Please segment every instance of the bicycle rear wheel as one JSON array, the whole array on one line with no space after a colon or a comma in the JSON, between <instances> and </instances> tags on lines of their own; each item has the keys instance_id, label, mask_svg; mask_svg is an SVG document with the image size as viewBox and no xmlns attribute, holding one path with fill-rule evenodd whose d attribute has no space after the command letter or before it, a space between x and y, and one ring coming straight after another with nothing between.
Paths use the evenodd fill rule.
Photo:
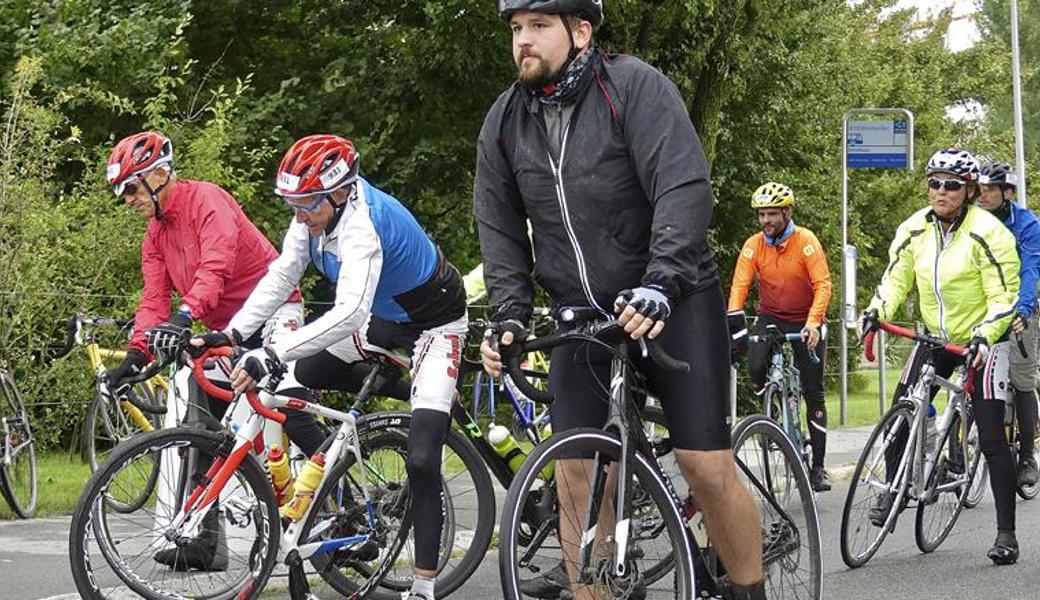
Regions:
<instances>
[{"instance_id":1,"label":"bicycle rear wheel","mask_svg":"<svg viewBox=\"0 0 1040 600\"><path fill-rule=\"evenodd\" d=\"M446 596L461 587L477 569L488 551L494 532L496 502L493 484L486 466L472 444L456 429L449 429L441 455L442 487L444 514L436 590L437 597ZM380 439L379 461L366 470L371 484L376 486L380 494L388 495L384 507L396 495L403 495L408 507L411 501L408 493L405 460L407 455L405 442L411 420L410 413L373 413L362 418L358 424L364 456L368 456L370 440ZM396 600L411 587L415 552L414 541L405 528L405 542L397 559L370 597L380 600ZM387 431L397 433L399 445L389 444L390 438L379 438ZM387 506L387 519L392 523L402 516ZM374 472L372 466L379 466Z\"/></svg>"},{"instance_id":2,"label":"bicycle rear wheel","mask_svg":"<svg viewBox=\"0 0 1040 600\"><path fill-rule=\"evenodd\" d=\"M820 524L814 497L799 451L776 422L761 415L754 415L741 421L733 431L733 448L742 482L752 493L762 520L763 546L763 562L767 596L773 598L820 599L823 595L823 580Z\"/></svg>"},{"instance_id":3,"label":"bicycle rear wheel","mask_svg":"<svg viewBox=\"0 0 1040 600\"><path fill-rule=\"evenodd\" d=\"M621 445L616 436L598 429L581 428L558 433L535 448L516 475L505 500L500 530L499 564L504 596L510 599L539 597L527 590L530 581L559 568L578 552L577 548L564 550L558 533L561 516L557 516L555 486L567 477L555 461L562 458L590 457L574 470L583 474L577 480L568 482L570 489L590 488L592 479L618 461ZM599 529L603 534L596 537L593 563L583 577L608 597L692 598L694 594L693 560L689 533L665 482L646 457L636 454L629 477L634 493L627 536L629 551L625 560L626 574L616 577L607 559L613 557L612 545L604 540L614 530L612 501L602 498L604 506ZM674 576L651 581L646 575L648 570L667 562ZM542 471L551 464L555 467L553 481L546 481ZM645 494L648 502L635 502Z\"/></svg>"},{"instance_id":4,"label":"bicycle rear wheel","mask_svg":"<svg viewBox=\"0 0 1040 600\"><path fill-rule=\"evenodd\" d=\"M935 463L926 484L924 499L918 502L915 523L915 540L920 550L926 553L934 551L946 538L953 527L971 490L973 475L979 459L980 453L970 454L971 450L959 412L943 434L935 453Z\"/></svg>"},{"instance_id":5,"label":"bicycle rear wheel","mask_svg":"<svg viewBox=\"0 0 1040 600\"><path fill-rule=\"evenodd\" d=\"M11 375L5 370L0 369L0 417L4 438L0 460L0 491L14 512L21 518L31 518L35 512L37 503L37 469L35 451L35 442L26 410L19 391Z\"/></svg>"},{"instance_id":6,"label":"bicycle rear wheel","mask_svg":"<svg viewBox=\"0 0 1040 600\"><path fill-rule=\"evenodd\" d=\"M84 424L83 443L83 452L92 472L96 471L109 457L118 444L140 433L151 431L161 428L161 416L141 412L141 417L147 419L150 429L145 429L133 419L121 402L113 399L97 383L95 397L89 408ZM110 498L113 508L125 512L132 512L140 508L152 492L158 476L158 467L152 473L149 480L150 485L141 485L140 496L136 498L124 498L121 502ZM138 383L128 391L128 397L139 397L152 404L164 405L161 388L157 396L146 383Z\"/></svg>"},{"instance_id":7,"label":"bicycle rear wheel","mask_svg":"<svg viewBox=\"0 0 1040 600\"><path fill-rule=\"evenodd\" d=\"M894 524L909 483L909 472L902 478L892 496L892 503L880 527L872 522L870 513L884 495L891 494L889 479L885 458L885 453L898 435L908 435L913 421L913 413L910 403L899 402L889 410L872 432L856 465L844 505L841 524L840 544L843 561L851 568L857 568L867 563L877 551ZM901 455L913 449L908 445Z\"/></svg>"},{"instance_id":8,"label":"bicycle rear wheel","mask_svg":"<svg viewBox=\"0 0 1040 600\"><path fill-rule=\"evenodd\" d=\"M90 478L73 515L69 536L71 568L77 589L83 598L123 597L131 593L151 599L186 597L224 600L259 597L277 561L281 527L270 480L255 459L247 455L220 492L220 499L207 510L197 531L173 530L171 520L182 511L183 492L192 490L201 475L192 465L228 459L225 434L179 427L143 434L120 445L107 462ZM154 494L134 512L115 511L109 499L138 498L157 461L160 475ZM189 557L187 548L194 544L211 550L204 564ZM159 553L165 553L170 560L163 562Z\"/></svg>"}]
</instances>

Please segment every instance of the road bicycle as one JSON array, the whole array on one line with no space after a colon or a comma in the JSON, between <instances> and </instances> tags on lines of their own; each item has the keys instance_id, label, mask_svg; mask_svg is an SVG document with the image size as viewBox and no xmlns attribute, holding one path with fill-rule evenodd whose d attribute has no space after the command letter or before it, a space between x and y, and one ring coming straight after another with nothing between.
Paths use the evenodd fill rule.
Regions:
<instances>
[{"instance_id":1,"label":"road bicycle","mask_svg":"<svg viewBox=\"0 0 1040 600\"><path fill-rule=\"evenodd\" d=\"M921 552L933 552L949 535L964 505L981 452L978 446L969 443L973 420L969 401L974 370L970 365L975 356L969 350L932 335L919 333L888 323L880 323L880 329L916 342L926 356L916 381L882 418L869 437L856 466L844 505L841 524L841 551L843 560L851 569L863 566L873 557L888 534L894 530L899 514L912 502L916 502L915 541ZM949 401L941 415L936 420L934 449L928 447L927 415L933 386L950 391ZM941 351L966 359L954 378L947 379L936 374L935 357ZM865 354L872 362L874 331L865 338ZM898 445L903 439L906 443L902 449Z\"/></svg>"},{"instance_id":2,"label":"road bicycle","mask_svg":"<svg viewBox=\"0 0 1040 600\"><path fill-rule=\"evenodd\" d=\"M37 467L35 451L35 442L28 413L18 388L12 376L6 369L0 368L0 422L3 428L3 445L0 457L0 491L15 514L22 518L30 518L34 515L37 504Z\"/></svg>"},{"instance_id":3,"label":"road bicycle","mask_svg":"<svg viewBox=\"0 0 1040 600\"><path fill-rule=\"evenodd\" d=\"M199 426L142 435L121 445L105 468L94 475L79 503L70 536L74 574L82 595L122 586L149 597L217 587L205 597L250 596L263 587L275 563L290 567L289 589L293 597L306 597L304 581L330 587L338 594L368 594L375 598L398 598L410 585L410 557L407 550L410 513L406 470L408 413L361 414L360 408L377 387L381 370L370 371L353 407L345 413L304 401L272 395L278 380L272 380L263 392L236 397L224 418L224 432L206 432ZM442 462L445 512L438 589L454 590L470 575L488 549L471 530L487 529L490 544L493 515L477 509L495 505L488 473L462 434L449 430ZM264 471L266 451L272 443L282 443L281 414L270 409L285 406L314 414L339 424L322 447L328 457L324 475L307 516L289 525L278 541L278 513L269 506L270 480L256 481L255 470ZM174 540L180 543L218 529L239 532L220 544L222 551L238 555L220 575L192 573L176 575L148 557ZM159 491L174 489L172 511L153 500L134 515L117 515L97 501L98 494L133 495L140 487L142 471L160 470ZM201 369L202 358L191 359L193 376L208 395L230 400L230 392L215 388ZM215 496L221 499L208 529L198 530L207 507ZM337 547L338 539L353 530L367 532L368 538ZM137 536L108 526L109 522L136 524ZM214 464L203 476L186 464ZM136 560L122 560L120 553L137 552ZM483 516L487 523L466 521L473 515ZM136 378L149 377L154 365ZM241 531L251 523L259 523L253 530ZM263 547L263 557L253 551ZM355 501L367 497L369 504Z\"/></svg>"},{"instance_id":4,"label":"road bicycle","mask_svg":"<svg viewBox=\"0 0 1040 600\"><path fill-rule=\"evenodd\" d=\"M112 394L106 372L126 357L126 349L104 348L98 340L98 328L115 328L121 332L129 330L134 321L102 317L88 317L78 313L66 320L66 342L57 357L68 355L74 347L81 346L86 354L94 381L95 392L84 416L82 440L82 452L93 473L118 444L140 432L149 432L161 427L166 401L172 390L172 384L159 372L147 380L125 388L118 394Z\"/></svg>"},{"instance_id":5,"label":"road bicycle","mask_svg":"<svg viewBox=\"0 0 1040 600\"><path fill-rule=\"evenodd\" d=\"M811 439L803 428L800 410L802 393L800 373L793 361L791 343L805 343L801 333L784 333L775 325L769 324L763 334L752 334L748 336L750 343L763 343L768 345L770 353L770 365L766 381L761 394L762 404L762 412L768 419L776 420L796 448L800 449L802 461L807 469L811 468ZM819 364L820 360L814 351L807 351L812 364Z\"/></svg>"},{"instance_id":6,"label":"road bicycle","mask_svg":"<svg viewBox=\"0 0 1040 600\"><path fill-rule=\"evenodd\" d=\"M634 365L627 335L616 322L580 309L566 309L560 315L569 328L563 332L517 343L511 353L503 351L506 367L524 393L533 398L549 400L547 393L527 384L519 370L519 353L550 349L561 344L584 343L608 349L613 353L609 391L610 403L606 429L579 428L557 433L534 449L509 488L500 525L499 566L505 598L524 598L524 578L555 569L569 560L582 585L590 585L606 597L675 598L711 597L725 592L730 580L701 526L695 498L678 492L659 460L660 444L649 440L637 407L646 395L643 379ZM822 568L818 521L812 491L796 450L778 426L763 417L742 422L734 432L739 472L752 491L763 518L763 562L770 597L822 598ZM559 459L586 458L582 476L568 487L589 490L589 499L576 524L557 515L555 485L562 475L558 467L552 480L545 479L544 470ZM690 366L668 356L654 343L641 342L640 350L664 369L685 370ZM797 493L780 500L774 492L780 476L798 478ZM580 544L564 551L560 527L573 527ZM553 518L543 518L533 532L527 526L536 507Z\"/></svg>"}]
</instances>

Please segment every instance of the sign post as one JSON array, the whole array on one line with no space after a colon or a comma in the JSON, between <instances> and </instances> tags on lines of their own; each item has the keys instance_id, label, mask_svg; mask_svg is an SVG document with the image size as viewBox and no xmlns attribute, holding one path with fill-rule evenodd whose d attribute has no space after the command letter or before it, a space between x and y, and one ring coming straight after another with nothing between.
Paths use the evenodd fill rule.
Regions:
<instances>
[{"instance_id":1,"label":"sign post","mask_svg":"<svg viewBox=\"0 0 1040 600\"><path fill-rule=\"evenodd\" d=\"M848 376L848 330L856 328L857 306L855 291L857 250L848 241L848 168L904 168L909 169L913 167L913 140L914 118L912 112L906 109L894 108L869 109L857 108L847 112L843 118L842 179L842 274L843 286L842 317L843 325L840 329L840 423L844 426L848 422L847 390ZM883 360L879 366L881 379L879 388L881 397L885 395L885 368Z\"/></svg>"}]
</instances>

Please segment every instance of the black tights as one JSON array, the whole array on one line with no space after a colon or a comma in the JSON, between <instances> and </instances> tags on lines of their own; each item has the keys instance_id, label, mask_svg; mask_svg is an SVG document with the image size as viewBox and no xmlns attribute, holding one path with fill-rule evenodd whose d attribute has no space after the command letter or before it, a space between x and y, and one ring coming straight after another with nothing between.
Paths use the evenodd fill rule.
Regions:
<instances>
[{"instance_id":1,"label":"black tights","mask_svg":"<svg viewBox=\"0 0 1040 600\"><path fill-rule=\"evenodd\" d=\"M437 570L439 563L439 552L443 521L443 488L441 478L441 451L447 435L450 419L448 414L432 409L414 409L408 435L406 464L413 508L413 524L415 536L415 568L426 570Z\"/></svg>"}]
</instances>

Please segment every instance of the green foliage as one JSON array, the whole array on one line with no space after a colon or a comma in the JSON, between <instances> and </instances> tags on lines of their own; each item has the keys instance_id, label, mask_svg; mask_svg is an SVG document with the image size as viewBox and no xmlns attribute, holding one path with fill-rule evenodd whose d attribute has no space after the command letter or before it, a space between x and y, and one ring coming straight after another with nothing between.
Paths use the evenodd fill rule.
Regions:
<instances>
[{"instance_id":1,"label":"green foliage","mask_svg":"<svg viewBox=\"0 0 1040 600\"><path fill-rule=\"evenodd\" d=\"M5 118L0 145L0 291L0 356L37 404L34 417L46 445L73 444L81 405L91 394L89 374L80 359L46 360L56 323L73 311L126 316L133 310L140 290L139 245L145 224L115 201L103 181L103 165L114 140L144 128L160 129L172 138L181 177L211 180L229 189L269 238L279 242L290 216L270 193L276 163L293 139L310 133L333 132L353 138L361 151L363 174L407 204L463 273L481 261L470 206L475 141L488 106L515 78L508 31L486 0L365 0L273 2L173 0L64 0L48 2L8 0L0 3L0 109ZM1006 0L983 0L983 43L953 56L941 46L948 15L931 24L916 24L911 12L891 10L894 0L867 0L853 3L822 0L611 0L597 41L605 50L638 54L670 77L681 90L710 160L717 207L711 236L726 286L739 245L757 228L746 201L761 182L778 179L794 187L798 200L796 220L817 232L826 247L835 283L840 263L840 119L850 107L905 106L916 113L918 166L937 148L961 143L999 157L1011 157ZM851 175L851 241L860 248L860 305L865 304L887 261L887 247L897 223L926 202L919 171L857 171ZM1028 116L1036 113L1036 82L1032 72L1038 32L1023 29ZM946 108L970 100L990 107L985 122L950 122ZM309 300L330 300L331 290L311 275L304 281ZM1036 23L1040 2L1022 0L1022 23ZM829 316L836 317L840 299L837 285ZM839 355L832 338L831 362Z\"/></svg>"}]
</instances>

